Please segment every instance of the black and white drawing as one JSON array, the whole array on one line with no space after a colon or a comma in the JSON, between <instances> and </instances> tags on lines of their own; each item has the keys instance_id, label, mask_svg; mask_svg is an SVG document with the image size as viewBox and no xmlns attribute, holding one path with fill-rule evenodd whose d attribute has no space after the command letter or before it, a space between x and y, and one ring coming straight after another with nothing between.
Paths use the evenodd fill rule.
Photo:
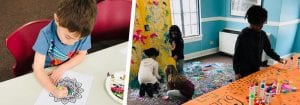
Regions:
<instances>
[{"instance_id":1,"label":"black and white drawing","mask_svg":"<svg viewBox=\"0 0 300 105\"><path fill-rule=\"evenodd\" d=\"M89 92L92 84L93 78L94 77L85 74L79 73L72 71L66 71L60 80L56 85L59 89L61 87L65 87L68 89L68 93L67 97L63 98L59 98L55 97L49 92L45 89L43 89L41 93L37 99L36 103L33 105L85 105L89 96Z\"/></svg>"},{"instance_id":2,"label":"black and white drawing","mask_svg":"<svg viewBox=\"0 0 300 105\"><path fill-rule=\"evenodd\" d=\"M82 94L84 91L84 89L82 87L82 83L78 82L75 78L66 77L64 78L57 83L57 86L62 86L67 88L68 90L68 96L64 98L58 98L53 95L54 94L49 94L49 96L54 98L54 102L61 102L63 104L68 104L69 102L71 103L75 103L76 101L77 100L82 98Z\"/></svg>"}]
</instances>

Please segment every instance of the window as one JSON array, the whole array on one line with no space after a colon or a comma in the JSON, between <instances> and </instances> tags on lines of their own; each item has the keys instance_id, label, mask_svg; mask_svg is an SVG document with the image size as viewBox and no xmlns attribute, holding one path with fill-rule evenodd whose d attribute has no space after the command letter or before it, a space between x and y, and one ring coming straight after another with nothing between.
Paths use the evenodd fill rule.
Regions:
<instances>
[{"instance_id":1,"label":"window","mask_svg":"<svg viewBox=\"0 0 300 105\"><path fill-rule=\"evenodd\" d=\"M189 37L195 36L199 36L201 32L200 29L200 19L199 4L199 0L170 0L171 7L172 21L174 25L178 25L182 32L184 38Z\"/></svg>"}]
</instances>

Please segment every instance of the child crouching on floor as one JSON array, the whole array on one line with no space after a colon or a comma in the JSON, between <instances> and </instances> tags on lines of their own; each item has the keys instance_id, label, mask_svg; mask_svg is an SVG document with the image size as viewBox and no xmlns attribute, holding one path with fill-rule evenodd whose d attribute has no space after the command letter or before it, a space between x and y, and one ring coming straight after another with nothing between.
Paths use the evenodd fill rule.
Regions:
<instances>
[{"instance_id":1,"label":"child crouching on floor","mask_svg":"<svg viewBox=\"0 0 300 105\"><path fill-rule=\"evenodd\" d=\"M146 96L145 95L145 93L147 93L149 97L153 97L154 92L155 93L158 93L159 85L159 81L157 81L161 78L158 72L159 65L157 61L156 62L156 58L159 54L159 52L157 49L153 48L149 48L149 49L144 50L144 54L148 57L144 59L143 59L140 64L138 75L138 80L140 84L140 89L139 93L140 97Z\"/></svg>"},{"instance_id":2,"label":"child crouching on floor","mask_svg":"<svg viewBox=\"0 0 300 105\"><path fill-rule=\"evenodd\" d=\"M185 77L181 75L180 76L178 72L175 68L174 65L168 65L165 70L166 75L167 79L167 86L168 90L167 92L167 96L164 96L163 99L172 99L179 100L183 102L185 102L191 99L194 93L194 84Z\"/></svg>"}]
</instances>

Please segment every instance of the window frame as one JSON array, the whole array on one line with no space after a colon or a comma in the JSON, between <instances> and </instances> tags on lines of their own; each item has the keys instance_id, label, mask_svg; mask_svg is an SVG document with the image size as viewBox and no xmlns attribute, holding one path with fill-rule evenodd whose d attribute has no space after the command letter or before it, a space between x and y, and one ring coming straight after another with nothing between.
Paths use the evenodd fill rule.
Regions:
<instances>
[{"instance_id":1,"label":"window frame","mask_svg":"<svg viewBox=\"0 0 300 105\"><path fill-rule=\"evenodd\" d=\"M178 27L181 29L184 41L186 42L184 43L198 41L198 40L202 40L202 36L201 21L201 0L194 0L196 1L196 14L197 22L196 22L197 27L198 31L197 29L197 34L192 34L188 35L184 34L186 33L184 27L185 29L185 22L184 18L185 18L184 14L187 13L191 14L190 15L195 12L192 12L189 8L189 11L188 12L184 12L183 3L185 1L181 0L177 0L180 2L180 9L179 7L180 12L179 14L180 14L181 25ZM172 25L173 24L175 24L175 18L173 17L174 15L175 14L179 15L178 14L173 12L175 10L173 6L173 0L170 0L171 10ZM191 23L191 18L193 17L189 16L190 20L188 21L190 21L188 25L189 25L190 29L192 29L192 25L196 25ZM190 3L188 4L190 5ZM190 7L192 6L188 6Z\"/></svg>"}]
</instances>

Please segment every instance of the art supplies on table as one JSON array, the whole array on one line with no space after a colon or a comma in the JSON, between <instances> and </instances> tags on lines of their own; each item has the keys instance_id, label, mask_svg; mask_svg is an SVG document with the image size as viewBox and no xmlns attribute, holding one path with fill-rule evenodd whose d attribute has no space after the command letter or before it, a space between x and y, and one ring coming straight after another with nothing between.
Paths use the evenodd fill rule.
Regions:
<instances>
[{"instance_id":1,"label":"art supplies on table","mask_svg":"<svg viewBox=\"0 0 300 105\"><path fill-rule=\"evenodd\" d=\"M111 73L107 73L106 84L105 82L106 89L109 95L115 100L120 103L122 103L123 98L124 94L124 87L125 79L125 75L124 71L118 71L120 72Z\"/></svg>"},{"instance_id":2,"label":"art supplies on table","mask_svg":"<svg viewBox=\"0 0 300 105\"><path fill-rule=\"evenodd\" d=\"M251 83L249 89L249 95L247 97L249 104L250 105L266 105L270 104L271 100L271 98L277 94L283 93L287 94L291 92L296 92L297 90L296 86L294 86L292 82L287 80L282 80L284 81L279 80L275 81L276 80L270 81L262 80L260 84L260 88L259 92L255 92L257 91L255 88L255 84L259 84L257 83ZM257 94L255 93L259 93L259 95Z\"/></svg>"}]
</instances>

